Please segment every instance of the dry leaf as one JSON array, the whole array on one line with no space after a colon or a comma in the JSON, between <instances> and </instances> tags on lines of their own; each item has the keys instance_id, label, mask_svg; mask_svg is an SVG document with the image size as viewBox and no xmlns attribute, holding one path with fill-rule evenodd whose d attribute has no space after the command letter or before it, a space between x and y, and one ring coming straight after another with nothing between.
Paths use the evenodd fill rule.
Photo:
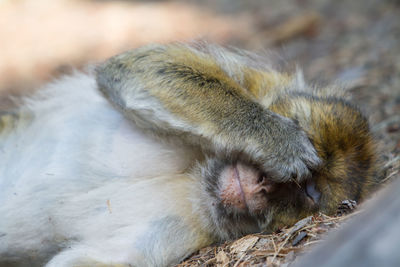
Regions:
<instances>
[{"instance_id":1,"label":"dry leaf","mask_svg":"<svg viewBox=\"0 0 400 267\"><path fill-rule=\"evenodd\" d=\"M230 261L229 257L226 254L222 249L221 252L220 250L216 256L217 263L217 267L224 267L228 266L228 265Z\"/></svg>"},{"instance_id":2,"label":"dry leaf","mask_svg":"<svg viewBox=\"0 0 400 267\"><path fill-rule=\"evenodd\" d=\"M255 236L246 236L234 242L230 247L230 252L233 253L237 254L241 254L249 249L251 249L259 239L259 237Z\"/></svg>"}]
</instances>

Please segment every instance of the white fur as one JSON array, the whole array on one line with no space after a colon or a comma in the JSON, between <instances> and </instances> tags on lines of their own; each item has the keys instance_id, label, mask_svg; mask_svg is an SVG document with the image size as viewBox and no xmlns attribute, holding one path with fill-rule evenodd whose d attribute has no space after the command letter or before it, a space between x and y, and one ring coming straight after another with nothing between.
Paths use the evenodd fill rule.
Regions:
<instances>
[{"instance_id":1,"label":"white fur","mask_svg":"<svg viewBox=\"0 0 400 267\"><path fill-rule=\"evenodd\" d=\"M92 74L76 73L51 84L27 100L17 112L20 118L13 131L0 134L0 263L18 261L19 266L40 266L47 262L47 266L73 266L81 263L90 266L94 262L128 264L136 266L164 266L175 262L199 246L207 244L207 232L193 231L193 224L198 224L197 217L190 216L192 208L190 200L177 203L176 198L189 199L188 191L195 181L182 174L196 159L188 148L155 142L153 138L142 133L109 104L98 91ZM168 214L168 218L160 220L160 214ZM177 210L186 213L184 221Z\"/></svg>"}]
</instances>

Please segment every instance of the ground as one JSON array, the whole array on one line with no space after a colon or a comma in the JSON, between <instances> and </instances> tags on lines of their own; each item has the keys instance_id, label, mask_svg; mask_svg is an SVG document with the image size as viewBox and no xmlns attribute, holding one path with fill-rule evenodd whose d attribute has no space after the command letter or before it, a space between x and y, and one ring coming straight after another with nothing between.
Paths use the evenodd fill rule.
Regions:
<instances>
[{"instance_id":1,"label":"ground","mask_svg":"<svg viewBox=\"0 0 400 267\"><path fill-rule=\"evenodd\" d=\"M20 94L75 68L80 68L89 62L97 62L121 51L151 42L163 42L203 38L225 45L233 45L254 51L266 51L286 69L295 69L298 65L303 70L306 80L316 84L341 83L352 95L354 100L369 117L372 129L378 141L382 160L382 182L387 183L399 176L400 162L400 0L360 0L350 1L304 0L288 1L272 0L266 1L248 0L214 1L210 0L170 1L96 1L1 0L0 8L0 91L4 93ZM251 235L235 241L204 248L179 266L238 266L257 265L286 266L316 243L323 242L324 233L339 226L353 214L333 217L318 214L271 235ZM4 107L10 103L3 100L0 104Z\"/></svg>"}]
</instances>

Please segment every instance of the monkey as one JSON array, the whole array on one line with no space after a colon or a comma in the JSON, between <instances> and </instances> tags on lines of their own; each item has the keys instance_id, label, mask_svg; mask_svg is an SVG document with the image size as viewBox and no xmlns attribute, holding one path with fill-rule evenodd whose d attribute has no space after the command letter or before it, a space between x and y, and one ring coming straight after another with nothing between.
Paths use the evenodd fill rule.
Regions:
<instances>
[{"instance_id":1,"label":"monkey","mask_svg":"<svg viewBox=\"0 0 400 267\"><path fill-rule=\"evenodd\" d=\"M16 109L3 111L0 122L0 266L171 266L204 246L256 232L273 232L315 212L334 214L341 201L347 199L362 201L376 188L377 154L373 137L367 119L357 107L346 100L338 88L329 87L317 89L305 84L301 76L277 71L253 54L209 44L187 44L148 45L117 55L94 67L56 80L22 101Z\"/></svg>"}]
</instances>

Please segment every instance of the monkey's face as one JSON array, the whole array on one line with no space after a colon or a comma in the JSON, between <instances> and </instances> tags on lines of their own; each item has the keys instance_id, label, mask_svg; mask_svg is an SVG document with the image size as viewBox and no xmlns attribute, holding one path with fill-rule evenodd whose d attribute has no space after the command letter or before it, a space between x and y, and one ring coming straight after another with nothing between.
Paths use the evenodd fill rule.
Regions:
<instances>
[{"instance_id":1,"label":"monkey's face","mask_svg":"<svg viewBox=\"0 0 400 267\"><path fill-rule=\"evenodd\" d=\"M377 186L376 175L379 170L375 145L369 126L368 121L358 109L343 99L331 97L319 97L302 94L294 95L282 98L269 108L275 112L296 121L307 134L322 161L318 169L312 170L312 177L300 184L290 183L278 185L275 192L270 194L268 200L268 206L274 209L271 213L273 217L267 228L273 230L283 226L287 226L316 211L329 215L335 214L340 203L344 200L354 200L358 202L366 198ZM306 197L302 198L302 192L305 192Z\"/></svg>"},{"instance_id":2,"label":"monkey's face","mask_svg":"<svg viewBox=\"0 0 400 267\"><path fill-rule=\"evenodd\" d=\"M313 179L309 180L300 185L295 183L274 183L268 178L268 174L259 171L256 167L239 162L226 162L216 159L212 159L207 162L202 171L206 194L211 200L209 207L213 222L217 227L223 238L234 238L248 233L274 230L283 225L290 225L305 216L318 210L321 197L321 194L317 188Z\"/></svg>"}]
</instances>

